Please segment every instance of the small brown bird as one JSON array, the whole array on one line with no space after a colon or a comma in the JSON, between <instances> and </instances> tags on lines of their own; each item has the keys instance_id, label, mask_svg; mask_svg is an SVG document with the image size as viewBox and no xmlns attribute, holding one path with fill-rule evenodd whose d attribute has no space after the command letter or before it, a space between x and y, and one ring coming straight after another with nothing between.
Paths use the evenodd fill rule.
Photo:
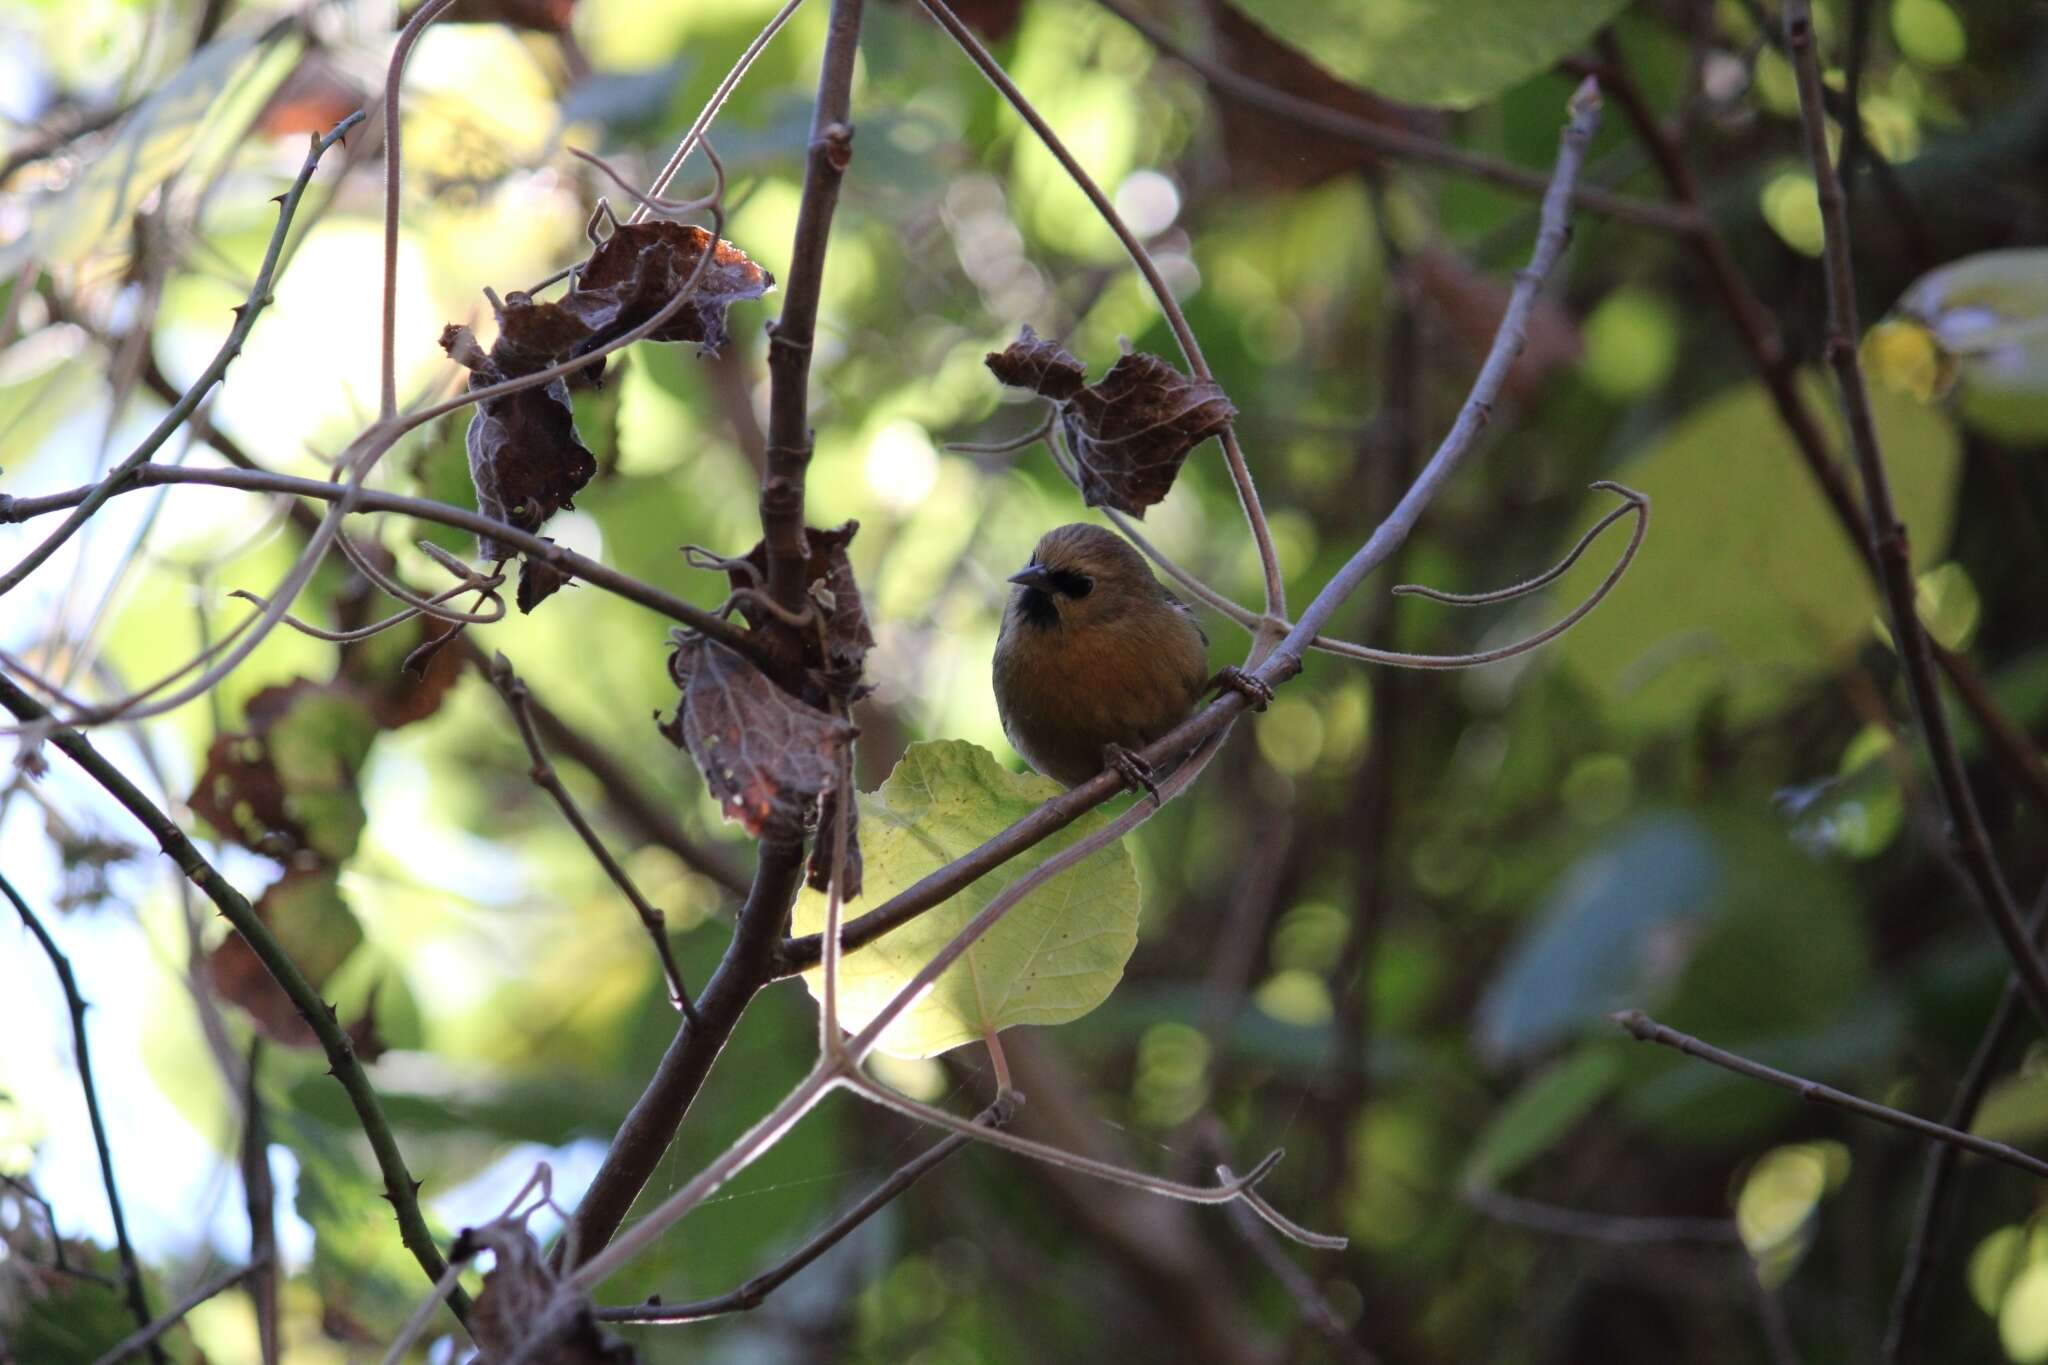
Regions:
<instances>
[{"instance_id":1,"label":"small brown bird","mask_svg":"<svg viewBox=\"0 0 2048 1365\"><path fill-rule=\"evenodd\" d=\"M1122 537L1098 527L1077 522L1045 533L1027 566L1008 578L1014 585L1001 626L993 662L994 691L1005 732L1018 752L1038 771L1071 787L1112 766L1133 786L1157 793L1150 770L1132 752L1160 738L1189 715L1198 699L1219 682L1245 692L1261 707L1271 690L1229 667L1212 680L1207 667L1207 639L1189 608L1156 580L1138 551Z\"/></svg>"}]
</instances>

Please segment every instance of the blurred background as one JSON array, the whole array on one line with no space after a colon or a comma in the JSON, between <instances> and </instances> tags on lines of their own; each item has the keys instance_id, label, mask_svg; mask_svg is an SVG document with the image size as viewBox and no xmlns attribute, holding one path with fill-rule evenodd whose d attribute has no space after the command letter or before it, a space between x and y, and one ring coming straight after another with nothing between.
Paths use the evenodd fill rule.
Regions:
<instances>
[{"instance_id":1,"label":"blurred background","mask_svg":"<svg viewBox=\"0 0 2048 1365\"><path fill-rule=\"evenodd\" d=\"M1544 5L1547 42L1506 61L1422 0L1346 7L1255 6L1285 42L1220 2L1149 5L1173 40L1300 99L1542 179L1571 89L1591 69L1610 92L1573 238L1476 456L1395 561L1340 616L1344 637L1434 655L1495 647L1557 618L1607 573L1620 527L1543 597L1472 611L1386 593L1398 581L1471 593L1538 573L1613 503L1587 483L1621 479L1656 503L1642 558L1598 612L1546 650L1468 672L1408 673L1322 656L1230 742L1210 777L1133 837L1145 897L1139 949L1111 1000L1077 1024L1010 1034L1028 1134L1184 1179L1285 1146L1267 1198L1349 1251L1286 1250L1219 1210L1168 1205L984 1150L963 1151L748 1316L629 1334L646 1361L1863 1361L1877 1359L1927 1157L1916 1142L1625 1038L1605 1015L1635 1005L1710 1041L1920 1114L1944 1111L2005 979L1995 942L1958 888L1879 599L1782 416L1789 394L1842 454L1822 343L1821 229L1774 5L1647 0ZM372 1017L384 1051L371 1071L442 1238L495 1213L543 1159L572 1205L676 1027L645 933L544 795L488 681L451 649L420 686L397 682L412 628L346 648L280 630L206 698L95 741L196 835L237 887L287 913L346 1018ZM1029 431L1042 409L982 366L1028 322L1102 373L1125 345L1179 359L1153 301L1076 188L919 9L870 0L854 97L858 139L829 253L813 375L812 523L861 522L851 552L876 636L857 760L872 788L916 738L972 739L1011 763L987 682L1005 583L1045 528L1089 515L1040 445L998 456L945 450ZM1232 401L1298 607L1379 521L1455 415L1536 231L1529 193L1362 144L1227 97L1092 0L984 0L961 10L1153 249ZM2048 211L2048 5L1855 0L1817 14L1850 184L1867 363L1927 628L1980 690L1956 720L1993 843L2024 902L2048 877L2048 330ZM251 281L308 138L375 97L395 26L386 5L8 1L0 11L0 493L21 498L87 483L131 450L214 353ZM424 34L405 77L397 361L403 402L453 390L438 333L581 258L593 200L621 193L566 148L594 151L643 186L774 6L759 0L473 0ZM240 1076L265 1003L218 948L226 928L130 819L55 752L38 778L29 743L0 780L0 864L75 965L132 1235L159 1309L249 1255ZM592 587L471 634L509 657L582 752L550 739L564 777L667 921L689 982L722 951L753 854L650 718L674 708L666 622ZM303 544L304 518L260 495L186 486L117 497L0 611L0 667L65 697L115 697L173 672L271 593ZM599 475L545 534L706 607L727 589L677 552L753 545L770 297L735 306L723 356L640 345L574 403ZM329 154L295 221L274 299L216 395L156 459L320 476L375 412L383 129L377 117ZM112 1233L58 985L34 939L0 929L0 1358L88 1362L134 1327L116 1292L54 1263L113 1271ZM318 1052L281 1041L260 1052L290 1361L374 1360L423 1292L351 1113ZM741 1284L935 1138L839 1098L604 1288L603 1302L705 1297ZM1941 1361L2048 1361L2048 1238L2027 1176L1967 1160L1957 1170L1915 1349ZM785 276L827 8L813 0L763 54L711 133L729 178L726 237ZM647 1193L668 1194L787 1091L812 1057L814 1003L793 981L756 999ZM265 857L188 807L218 740L260 730L299 755L325 803L298 859ZM1258 602L1258 564L1213 442L1144 523L1160 548L1242 603ZM2048 1137L2048 1053L2022 1020L1973 1126L2021 1146ZM374 485L472 506L460 413L395 447ZM165 1339L174 1360L256 1360L250 1298L224 1293ZM876 1064L892 1085L971 1115L992 1093L983 1054ZM445 586L419 539L473 555L468 535L395 516L354 523L409 584ZM393 606L333 559L298 608L328 627L361 626ZM1775 394L1734 315L1783 334ZM1205 611L1215 662L1242 657L1245 633ZM10 566L50 529L0 525ZM1672 176L1711 226L1674 228ZM709 186L698 158L672 193Z\"/></svg>"}]
</instances>

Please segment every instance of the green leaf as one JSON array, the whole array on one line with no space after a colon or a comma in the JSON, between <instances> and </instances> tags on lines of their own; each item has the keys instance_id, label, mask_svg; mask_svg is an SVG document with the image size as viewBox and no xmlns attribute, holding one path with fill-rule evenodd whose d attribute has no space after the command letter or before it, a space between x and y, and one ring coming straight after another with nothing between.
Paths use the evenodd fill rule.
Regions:
<instances>
[{"instance_id":1,"label":"green leaf","mask_svg":"<svg viewBox=\"0 0 2048 1365\"><path fill-rule=\"evenodd\" d=\"M1132 856L1120 843L1100 851L1025 897L883 1033L878 1047L893 1056L927 1057L982 1038L985 1032L1022 1024L1060 1024L1084 1016L1109 996L1135 947L1140 897ZM961 740L914 743L879 790L859 797L868 904L877 904L990 838L1063 789L1046 778L1009 772L986 750ZM958 895L845 958L839 1007L844 1027L857 1031L995 896L1021 876L1108 822L1098 810L993 872ZM794 910L797 933L822 931L825 896L806 889ZM815 995L821 986L815 970L804 978Z\"/></svg>"},{"instance_id":2,"label":"green leaf","mask_svg":"<svg viewBox=\"0 0 2048 1365\"><path fill-rule=\"evenodd\" d=\"M1740 726L1765 718L1810 680L1835 670L1869 639L1882 610L1857 550L1837 522L1759 383L1726 392L1682 418L1646 453L1611 476L1651 496L1656 510L1642 554L1608 600L1558 644L1557 659L1605 701L1611 721L1627 731L1654 732L1686 727L1712 701L1722 704L1726 724ZM1916 569L1941 561L1951 532L1961 463L1960 440L1944 413L1876 387L1870 397L1898 513L1907 525ZM1596 551L1573 568L1556 589L1558 604L1582 600L1613 563ZM1834 394L1817 379L1806 380L1804 394L1837 453L1843 450ZM1590 499L1581 525L1613 506L1605 495Z\"/></svg>"},{"instance_id":3,"label":"green leaf","mask_svg":"<svg viewBox=\"0 0 2048 1365\"><path fill-rule=\"evenodd\" d=\"M2033 444L2048 436L2048 249L2023 248L1984 252L1944 265L1916 281L1901 297L1890 320L1871 331L1864 347L1868 364L1888 386L1928 399L1954 388L1959 416L1972 426L2014 444Z\"/></svg>"},{"instance_id":4,"label":"green leaf","mask_svg":"<svg viewBox=\"0 0 2048 1365\"><path fill-rule=\"evenodd\" d=\"M1556 1143L1611 1090L1622 1069L1612 1043L1601 1043L1578 1051L1548 1067L1528 1080L1499 1108L1473 1145L1460 1182L1468 1187L1489 1188L1497 1185Z\"/></svg>"},{"instance_id":5,"label":"green leaf","mask_svg":"<svg viewBox=\"0 0 2048 1365\"><path fill-rule=\"evenodd\" d=\"M1310 55L1333 74L1399 101L1460 109L1470 108L1543 71L1583 44L1625 8L1629 0L1240 0L1240 7L1284 41Z\"/></svg>"}]
</instances>

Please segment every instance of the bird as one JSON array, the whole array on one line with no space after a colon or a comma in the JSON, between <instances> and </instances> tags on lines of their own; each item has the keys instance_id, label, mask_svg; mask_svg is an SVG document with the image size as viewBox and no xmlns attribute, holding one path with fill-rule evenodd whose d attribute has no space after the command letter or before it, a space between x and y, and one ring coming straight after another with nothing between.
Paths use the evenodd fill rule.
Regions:
<instances>
[{"instance_id":1,"label":"bird","mask_svg":"<svg viewBox=\"0 0 2048 1365\"><path fill-rule=\"evenodd\" d=\"M1271 699L1271 687L1231 666L1211 676L1207 662L1207 638L1189 607L1157 581L1133 544L1110 530L1076 522L1045 532L1026 566L1014 573L993 659L993 689L1004 730L1012 745L1033 769L1071 788L1112 767L1133 788L1160 799L1153 772L1135 753L1178 726L1206 693L1221 685L1245 692L1257 710Z\"/></svg>"}]
</instances>

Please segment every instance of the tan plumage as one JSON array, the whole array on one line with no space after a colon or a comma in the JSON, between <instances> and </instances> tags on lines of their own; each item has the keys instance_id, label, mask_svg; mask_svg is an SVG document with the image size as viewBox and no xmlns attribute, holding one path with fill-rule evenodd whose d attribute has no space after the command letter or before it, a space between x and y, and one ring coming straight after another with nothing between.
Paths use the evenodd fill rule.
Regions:
<instances>
[{"instance_id":1,"label":"tan plumage","mask_svg":"<svg viewBox=\"0 0 2048 1365\"><path fill-rule=\"evenodd\" d=\"M1041 539L1029 565L1015 575L994 655L993 688L1005 730L1016 750L1038 771L1072 787L1102 771L1110 747L1136 751L1161 736L1187 717L1208 686L1206 638L1188 608L1156 581L1137 549L1115 533L1084 523L1054 528Z\"/></svg>"}]
</instances>

